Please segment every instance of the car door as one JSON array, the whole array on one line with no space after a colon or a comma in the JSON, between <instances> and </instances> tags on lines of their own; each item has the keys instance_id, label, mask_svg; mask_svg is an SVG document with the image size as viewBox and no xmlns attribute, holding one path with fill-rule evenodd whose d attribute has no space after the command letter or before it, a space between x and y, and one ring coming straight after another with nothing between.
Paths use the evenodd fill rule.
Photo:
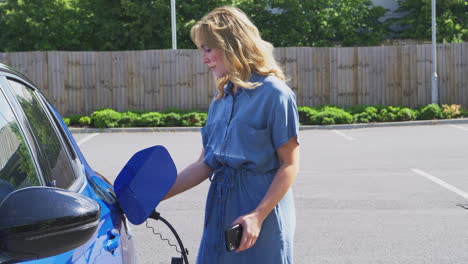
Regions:
<instances>
[{"instance_id":1,"label":"car door","mask_svg":"<svg viewBox=\"0 0 468 264\"><path fill-rule=\"evenodd\" d=\"M9 117L3 122L10 125L3 125L5 131L16 129L16 143L9 139L2 139L12 145L11 149L18 148L16 161L18 169L26 172L14 175L28 175L19 183L9 178L10 185L3 183L4 192L33 185L39 185L56 187L74 191L90 197L99 203L101 210L101 218L98 229L92 239L76 249L57 256L33 261L33 263L127 263L123 261L128 259L128 264L134 262L128 255L129 238L125 229L125 221L116 202L109 194L107 188L113 189L93 172L86 164L76 144L67 132L59 115L28 82L12 74L6 74L0 77L0 86L2 91L0 95L7 104L1 104L2 116ZM5 168L5 175L0 175L0 181L7 178ZM26 155L29 159L21 158ZM8 134L11 138L12 131ZM0 187L0 196L2 191Z\"/></svg>"}]
</instances>

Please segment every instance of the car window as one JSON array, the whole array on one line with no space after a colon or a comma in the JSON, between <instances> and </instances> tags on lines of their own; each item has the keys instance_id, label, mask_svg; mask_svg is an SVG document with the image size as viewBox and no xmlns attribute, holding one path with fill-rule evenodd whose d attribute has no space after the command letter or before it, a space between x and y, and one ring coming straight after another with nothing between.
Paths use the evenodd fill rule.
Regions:
<instances>
[{"instance_id":1,"label":"car window","mask_svg":"<svg viewBox=\"0 0 468 264\"><path fill-rule=\"evenodd\" d=\"M43 154L38 158L42 173L48 181L48 185L66 189L72 185L77 178L72 168L69 157L66 152L61 143L58 135L40 102L38 97L31 88L22 83L9 79L10 86L12 87L28 120L38 146Z\"/></svg>"},{"instance_id":2,"label":"car window","mask_svg":"<svg viewBox=\"0 0 468 264\"><path fill-rule=\"evenodd\" d=\"M23 136L19 128L18 123L9 104L1 91L0 92L0 174L0 202L12 191L26 187L40 185L39 178L30 153Z\"/></svg>"}]
</instances>

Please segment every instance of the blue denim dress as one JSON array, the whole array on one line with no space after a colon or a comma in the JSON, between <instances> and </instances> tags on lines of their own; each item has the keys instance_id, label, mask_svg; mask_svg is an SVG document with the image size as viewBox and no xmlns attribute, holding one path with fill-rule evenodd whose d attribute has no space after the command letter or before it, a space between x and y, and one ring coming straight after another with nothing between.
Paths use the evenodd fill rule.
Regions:
<instances>
[{"instance_id":1,"label":"blue denim dress","mask_svg":"<svg viewBox=\"0 0 468 264\"><path fill-rule=\"evenodd\" d=\"M205 151L204 162L215 171L210 178L211 183L206 203L204 229L197 260L197 264L280 263L293 263L293 243L295 227L295 208L291 189L284 197L265 220L258 238L253 247L239 253L226 251L224 233L238 217L252 212L259 204L268 190L279 167L279 161L275 151L292 138L298 135L299 121L295 96L292 90L281 80L274 76L264 76L252 73L249 82L259 82L263 84L255 89L238 88L236 93L232 94L232 86L230 82L224 89L225 93L222 98L211 103L206 126L202 128L202 140Z\"/></svg>"}]
</instances>

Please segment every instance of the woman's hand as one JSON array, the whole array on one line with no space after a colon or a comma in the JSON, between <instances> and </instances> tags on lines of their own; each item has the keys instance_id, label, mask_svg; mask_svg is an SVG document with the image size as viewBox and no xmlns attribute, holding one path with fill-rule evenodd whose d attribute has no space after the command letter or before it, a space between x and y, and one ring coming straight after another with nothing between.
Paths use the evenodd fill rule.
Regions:
<instances>
[{"instance_id":1,"label":"woman's hand","mask_svg":"<svg viewBox=\"0 0 468 264\"><path fill-rule=\"evenodd\" d=\"M234 221L231 225L242 224L244 230L239 248L235 251L238 252L251 248L255 243L259 235L263 222L273 209L286 194L296 177L299 165L299 145L296 137L290 139L287 143L278 148L277 152L280 163L280 167L274 177L274 179L263 199L254 211L246 215L241 216Z\"/></svg>"},{"instance_id":2,"label":"woman's hand","mask_svg":"<svg viewBox=\"0 0 468 264\"><path fill-rule=\"evenodd\" d=\"M236 252L240 252L248 249L252 247L256 242L259 235L264 218L262 218L258 212L254 211L254 212L241 216L232 223L232 227L237 224L241 224L243 228L243 232L241 242Z\"/></svg>"},{"instance_id":3,"label":"woman's hand","mask_svg":"<svg viewBox=\"0 0 468 264\"><path fill-rule=\"evenodd\" d=\"M199 159L190 165L180 172L177 176L176 181L172 187L162 200L164 200L183 192L199 184L209 177L213 173L213 169L209 167L203 162L204 156L204 148L203 148L200 155Z\"/></svg>"}]
</instances>

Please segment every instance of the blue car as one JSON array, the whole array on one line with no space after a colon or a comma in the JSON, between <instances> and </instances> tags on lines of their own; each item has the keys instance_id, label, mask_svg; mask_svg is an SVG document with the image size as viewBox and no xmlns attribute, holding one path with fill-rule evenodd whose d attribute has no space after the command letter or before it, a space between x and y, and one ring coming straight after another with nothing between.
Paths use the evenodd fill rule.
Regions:
<instances>
[{"instance_id":1,"label":"blue car","mask_svg":"<svg viewBox=\"0 0 468 264\"><path fill-rule=\"evenodd\" d=\"M0 263L123 263L128 264L137 263L132 236L128 227L127 218L118 202L112 185L103 177L94 172L87 163L70 133L57 111L24 75L0 63Z\"/></svg>"}]
</instances>

